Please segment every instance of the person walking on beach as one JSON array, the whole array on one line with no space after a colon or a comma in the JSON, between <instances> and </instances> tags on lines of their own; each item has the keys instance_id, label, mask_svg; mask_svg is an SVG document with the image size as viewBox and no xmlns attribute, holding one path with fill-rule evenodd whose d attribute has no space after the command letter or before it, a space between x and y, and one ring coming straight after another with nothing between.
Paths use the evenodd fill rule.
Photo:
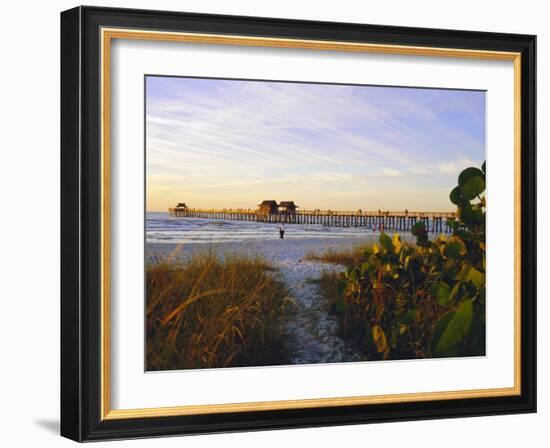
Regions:
<instances>
[{"instance_id":1,"label":"person walking on beach","mask_svg":"<svg viewBox=\"0 0 550 448\"><path fill-rule=\"evenodd\" d=\"M284 239L284 232L285 234L284 224L281 224L279 227L279 229L280 239Z\"/></svg>"}]
</instances>

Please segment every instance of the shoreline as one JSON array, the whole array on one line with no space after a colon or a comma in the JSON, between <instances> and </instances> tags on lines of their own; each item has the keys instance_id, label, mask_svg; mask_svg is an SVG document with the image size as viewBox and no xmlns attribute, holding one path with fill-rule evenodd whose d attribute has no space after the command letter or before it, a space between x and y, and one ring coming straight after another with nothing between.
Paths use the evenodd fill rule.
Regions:
<instances>
[{"instance_id":1,"label":"shoreline","mask_svg":"<svg viewBox=\"0 0 550 448\"><path fill-rule=\"evenodd\" d=\"M359 245L378 243L380 232L370 234L343 236L331 238L294 238L290 237L283 239L250 239L239 241L216 242L172 243L145 242L145 253L146 259L161 256L168 256L178 249L175 258L185 258L201 252L212 250L219 254L234 253L250 256L260 256L276 264L302 261L306 255L311 253L321 255L329 250L338 251L352 250ZM414 239L411 234L411 242Z\"/></svg>"}]
</instances>

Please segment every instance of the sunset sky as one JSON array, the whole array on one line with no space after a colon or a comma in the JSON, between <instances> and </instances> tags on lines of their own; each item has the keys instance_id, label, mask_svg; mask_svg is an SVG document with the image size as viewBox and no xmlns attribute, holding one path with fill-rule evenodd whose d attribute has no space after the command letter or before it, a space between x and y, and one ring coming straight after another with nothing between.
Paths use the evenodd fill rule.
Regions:
<instances>
[{"instance_id":1,"label":"sunset sky","mask_svg":"<svg viewBox=\"0 0 550 448\"><path fill-rule=\"evenodd\" d=\"M255 208L263 199L294 200L302 209L363 210L395 210L439 211L454 210L448 196L461 170L468 166L479 166L485 158L485 92L382 87L157 77L148 76L146 80L146 141L147 211L165 211L180 201L196 208Z\"/></svg>"}]
</instances>

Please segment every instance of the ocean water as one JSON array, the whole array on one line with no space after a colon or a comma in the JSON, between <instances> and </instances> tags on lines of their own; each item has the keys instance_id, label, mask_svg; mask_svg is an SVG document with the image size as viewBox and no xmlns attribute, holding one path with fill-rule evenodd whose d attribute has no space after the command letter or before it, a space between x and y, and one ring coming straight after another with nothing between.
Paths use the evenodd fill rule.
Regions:
<instances>
[{"instance_id":1,"label":"ocean water","mask_svg":"<svg viewBox=\"0 0 550 448\"><path fill-rule=\"evenodd\" d=\"M146 217L146 243L216 243L261 240L274 240L279 239L279 224L275 224L241 221L172 217L168 213L156 212L147 212ZM318 225L285 224L285 239L334 239L373 235L373 231L366 227L337 227Z\"/></svg>"}]
</instances>

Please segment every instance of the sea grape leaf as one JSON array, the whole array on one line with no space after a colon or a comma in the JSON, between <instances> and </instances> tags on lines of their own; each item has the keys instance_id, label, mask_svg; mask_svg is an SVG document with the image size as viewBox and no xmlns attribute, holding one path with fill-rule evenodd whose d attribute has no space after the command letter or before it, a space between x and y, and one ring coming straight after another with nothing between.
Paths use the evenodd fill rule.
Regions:
<instances>
[{"instance_id":1,"label":"sea grape leaf","mask_svg":"<svg viewBox=\"0 0 550 448\"><path fill-rule=\"evenodd\" d=\"M402 247L400 235L396 233L396 234L393 235L392 243L394 248L394 252L397 254L400 252Z\"/></svg>"},{"instance_id":2,"label":"sea grape leaf","mask_svg":"<svg viewBox=\"0 0 550 448\"><path fill-rule=\"evenodd\" d=\"M485 283L485 278L484 274L480 272L480 271L473 267L472 266L468 273L467 278L472 283L479 288L483 287Z\"/></svg>"},{"instance_id":3,"label":"sea grape leaf","mask_svg":"<svg viewBox=\"0 0 550 448\"><path fill-rule=\"evenodd\" d=\"M483 172L479 169L474 167L470 167L465 169L460 173L458 180L459 187L463 187L470 178L478 176L479 177L483 178Z\"/></svg>"},{"instance_id":4,"label":"sea grape leaf","mask_svg":"<svg viewBox=\"0 0 550 448\"><path fill-rule=\"evenodd\" d=\"M471 300L467 299L462 301L453 317L449 321L437 343L435 349L435 353L439 355L456 352L457 347L467 338L471 325L473 313L473 305Z\"/></svg>"},{"instance_id":5,"label":"sea grape leaf","mask_svg":"<svg viewBox=\"0 0 550 448\"><path fill-rule=\"evenodd\" d=\"M464 199L462 193L462 189L458 186L451 191L450 195L450 199L452 203L458 206L464 203Z\"/></svg>"},{"instance_id":6,"label":"sea grape leaf","mask_svg":"<svg viewBox=\"0 0 550 448\"><path fill-rule=\"evenodd\" d=\"M474 207L470 205L467 205L459 209L460 219L465 223L471 225L481 224L483 221L483 213L482 209L476 206Z\"/></svg>"},{"instance_id":7,"label":"sea grape leaf","mask_svg":"<svg viewBox=\"0 0 550 448\"><path fill-rule=\"evenodd\" d=\"M451 241L446 244L443 251L445 257L454 259L459 257L459 256L464 254L465 250L465 246L464 245L461 241L457 240L458 241Z\"/></svg>"},{"instance_id":8,"label":"sea grape leaf","mask_svg":"<svg viewBox=\"0 0 550 448\"><path fill-rule=\"evenodd\" d=\"M370 263L368 262L363 262L360 266L360 273L363 274L366 272L368 272L370 269Z\"/></svg>"},{"instance_id":9,"label":"sea grape leaf","mask_svg":"<svg viewBox=\"0 0 550 448\"><path fill-rule=\"evenodd\" d=\"M385 358L389 353L389 349L385 332L380 325L376 325L372 327L372 338L378 352L383 353Z\"/></svg>"},{"instance_id":10,"label":"sea grape leaf","mask_svg":"<svg viewBox=\"0 0 550 448\"><path fill-rule=\"evenodd\" d=\"M466 263L464 263L462 268L459 274L459 277L460 281L466 281L468 277L469 271L470 271L472 267L470 264Z\"/></svg>"},{"instance_id":11,"label":"sea grape leaf","mask_svg":"<svg viewBox=\"0 0 550 448\"><path fill-rule=\"evenodd\" d=\"M485 182L481 176L475 176L468 179L462 187L462 193L465 199L469 200L473 199L482 193L485 189Z\"/></svg>"},{"instance_id":12,"label":"sea grape leaf","mask_svg":"<svg viewBox=\"0 0 550 448\"><path fill-rule=\"evenodd\" d=\"M441 316L437 322L434 328L431 339L430 345L430 349L432 354L436 354L436 348L441 337L444 331L448 325L451 320L452 320L456 313L455 311L449 311Z\"/></svg>"},{"instance_id":13,"label":"sea grape leaf","mask_svg":"<svg viewBox=\"0 0 550 448\"><path fill-rule=\"evenodd\" d=\"M445 223L453 230L455 230L459 225L459 223L454 219L450 219Z\"/></svg>"},{"instance_id":14,"label":"sea grape leaf","mask_svg":"<svg viewBox=\"0 0 550 448\"><path fill-rule=\"evenodd\" d=\"M369 323L367 321L365 324L365 334L363 340L363 344L365 347L368 352L374 344L374 342L372 334L372 329Z\"/></svg>"},{"instance_id":15,"label":"sea grape leaf","mask_svg":"<svg viewBox=\"0 0 550 448\"><path fill-rule=\"evenodd\" d=\"M432 285L431 290L431 294L437 299L438 303L442 306L446 306L449 302L450 297L451 289L445 282L440 281Z\"/></svg>"},{"instance_id":16,"label":"sea grape leaf","mask_svg":"<svg viewBox=\"0 0 550 448\"><path fill-rule=\"evenodd\" d=\"M379 239L379 241L382 246L386 251L391 252L395 249L393 245L392 240L386 233L381 233Z\"/></svg>"}]
</instances>

